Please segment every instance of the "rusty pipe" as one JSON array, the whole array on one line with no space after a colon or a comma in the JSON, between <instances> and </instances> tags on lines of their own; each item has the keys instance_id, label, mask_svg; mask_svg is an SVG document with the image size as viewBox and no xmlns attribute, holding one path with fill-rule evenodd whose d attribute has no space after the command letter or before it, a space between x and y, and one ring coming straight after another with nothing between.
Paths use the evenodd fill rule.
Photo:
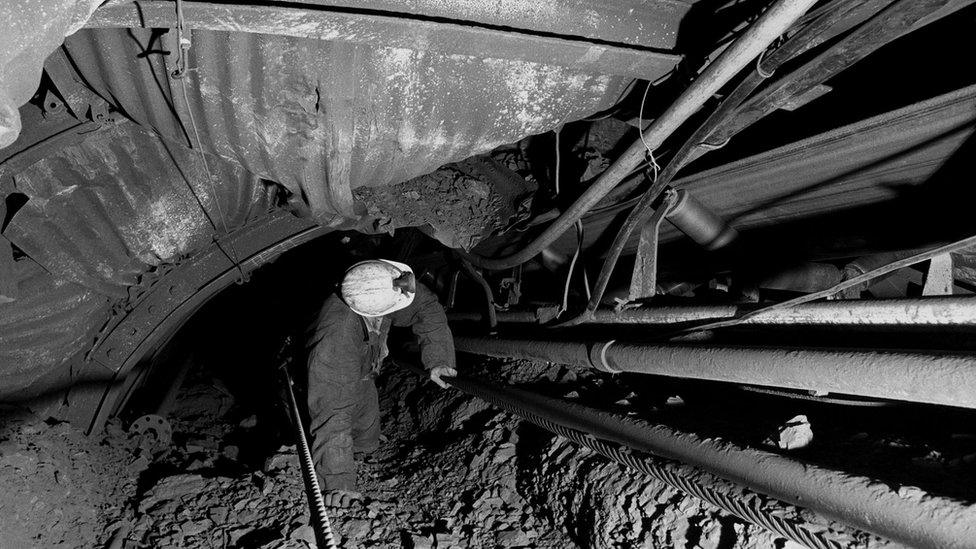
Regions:
<instances>
[{"instance_id":1,"label":"rusty pipe","mask_svg":"<svg viewBox=\"0 0 976 549\"><path fill-rule=\"evenodd\" d=\"M455 338L457 351L505 358L530 359L576 365L612 373L635 373L812 391L818 394L839 394L970 408L976 408L976 356L969 354L906 351L752 347L697 344L632 344L613 341L592 342L464 337L460 336Z\"/></svg>"},{"instance_id":2,"label":"rusty pipe","mask_svg":"<svg viewBox=\"0 0 976 549\"><path fill-rule=\"evenodd\" d=\"M654 151L683 123L701 108L703 104L782 34L814 4L817 0L778 0L730 46L708 65L695 81L642 133L642 137L634 142L563 214L522 250L503 258L486 258L471 254L465 255L473 264L486 269L499 270L513 267L526 262L552 243L619 184L645 160L649 150Z\"/></svg>"}]
</instances>

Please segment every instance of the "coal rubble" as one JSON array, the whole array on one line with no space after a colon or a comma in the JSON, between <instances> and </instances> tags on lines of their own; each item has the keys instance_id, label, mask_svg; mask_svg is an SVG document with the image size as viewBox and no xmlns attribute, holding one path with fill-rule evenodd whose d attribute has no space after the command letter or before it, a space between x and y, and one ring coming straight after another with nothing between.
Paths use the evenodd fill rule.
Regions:
<instances>
[{"instance_id":1,"label":"coal rubble","mask_svg":"<svg viewBox=\"0 0 976 549\"><path fill-rule=\"evenodd\" d=\"M49 423L21 408L0 409L0 548L56 547L71 548L103 547L113 531L121 526L128 510L126 504L136 492L135 478L149 463L127 439L87 437L66 423Z\"/></svg>"},{"instance_id":2,"label":"coal rubble","mask_svg":"<svg viewBox=\"0 0 976 549\"><path fill-rule=\"evenodd\" d=\"M408 370L390 364L379 378L384 437L377 453L359 458L361 500L331 517L341 547L433 548L678 547L701 548L798 547L791 543L660 482L637 473L457 391L443 390ZM168 413L173 439L159 440L113 420L99 437L86 437L66 423L50 424L23 413L5 421L0 451L0 547L225 548L307 548L316 546L292 433L284 413L256 412L235 399L229 390L203 368L188 378ZM573 400L622 390L604 376L546 363L468 359L459 366L499 383L529 384ZM874 547L876 538L849 538L812 518L811 528L826 533L842 547ZM646 406L639 395L624 393L615 406ZM682 411L675 395L661 395L659 406ZM268 400L281 396L271 389Z\"/></svg>"}]
</instances>

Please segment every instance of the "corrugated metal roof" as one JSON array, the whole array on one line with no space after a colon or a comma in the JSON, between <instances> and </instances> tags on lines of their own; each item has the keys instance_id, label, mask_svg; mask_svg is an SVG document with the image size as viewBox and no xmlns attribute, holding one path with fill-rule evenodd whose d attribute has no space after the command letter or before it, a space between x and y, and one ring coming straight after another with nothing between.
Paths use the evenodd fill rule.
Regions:
<instances>
[{"instance_id":1,"label":"corrugated metal roof","mask_svg":"<svg viewBox=\"0 0 976 549\"><path fill-rule=\"evenodd\" d=\"M142 127L128 121L104 128L27 166L18 166L14 178L16 189L30 198L8 224L3 234L47 271L36 273L20 300L2 307L0 369L26 385L90 344L93 330L104 324L110 298L123 299L146 272L207 246L223 226L216 204L231 228L268 213L273 199L262 178L282 184L323 223L360 216L352 201L352 188L397 183L612 106L631 79L514 59L493 59L356 42L237 32L194 30L186 80L173 79L175 40L172 32L114 28L82 30L69 38L61 51L100 95ZM199 146L208 154L216 197L199 156L187 146Z\"/></svg>"},{"instance_id":2,"label":"corrugated metal roof","mask_svg":"<svg viewBox=\"0 0 976 549\"><path fill-rule=\"evenodd\" d=\"M264 214L272 207L272 190L241 168L212 157L208 165L215 179L211 187L199 154L178 145L171 144L129 122L93 133L77 145L67 146L37 162L14 176L15 188L30 198L11 220L4 233L7 238L54 275L108 296L124 297L128 286L137 285L142 274L161 264L174 261L209 244L215 233L235 227ZM215 202L212 189L217 189L220 202Z\"/></svg>"},{"instance_id":3,"label":"corrugated metal roof","mask_svg":"<svg viewBox=\"0 0 976 549\"><path fill-rule=\"evenodd\" d=\"M67 38L64 49L89 83L106 99L117 104L133 119L167 137L187 142L190 111L200 132L203 149L238 163L257 176L276 181L307 201L319 221L331 221L335 215L356 216L350 189L401 182L430 172L444 164L465 159L611 106L625 89L630 79L517 60L490 59L355 43L236 32L193 31L185 98L179 81L170 78L175 56L158 53L175 50L172 36L145 29L89 29Z\"/></svg>"},{"instance_id":4,"label":"corrugated metal roof","mask_svg":"<svg viewBox=\"0 0 976 549\"><path fill-rule=\"evenodd\" d=\"M94 332L105 323L109 316L110 307L108 299L78 285L56 278L31 260L17 261L15 271L19 293L17 301L0 304L0 370L4 376L0 387L0 399L27 386L73 355L89 347L94 339Z\"/></svg>"}]
</instances>

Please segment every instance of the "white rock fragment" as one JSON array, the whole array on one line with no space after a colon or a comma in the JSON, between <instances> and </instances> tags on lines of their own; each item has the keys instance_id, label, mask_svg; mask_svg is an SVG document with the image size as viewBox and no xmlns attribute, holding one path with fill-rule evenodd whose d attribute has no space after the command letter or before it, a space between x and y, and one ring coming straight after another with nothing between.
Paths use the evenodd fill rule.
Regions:
<instances>
[{"instance_id":1,"label":"white rock fragment","mask_svg":"<svg viewBox=\"0 0 976 549\"><path fill-rule=\"evenodd\" d=\"M776 446L784 450L791 450L805 447L810 444L813 438L813 434L811 425L808 419L805 415L797 415L780 428L776 441Z\"/></svg>"},{"instance_id":2,"label":"white rock fragment","mask_svg":"<svg viewBox=\"0 0 976 549\"><path fill-rule=\"evenodd\" d=\"M683 406L685 403L681 397L677 395L672 395L667 398L666 405L675 407L679 406Z\"/></svg>"}]
</instances>

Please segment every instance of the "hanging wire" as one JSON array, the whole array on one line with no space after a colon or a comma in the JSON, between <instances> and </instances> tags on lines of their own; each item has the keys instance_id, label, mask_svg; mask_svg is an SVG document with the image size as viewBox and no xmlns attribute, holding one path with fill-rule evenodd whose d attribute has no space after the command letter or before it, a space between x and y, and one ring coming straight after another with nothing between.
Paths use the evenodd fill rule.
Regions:
<instances>
[{"instance_id":1,"label":"hanging wire","mask_svg":"<svg viewBox=\"0 0 976 549\"><path fill-rule=\"evenodd\" d=\"M657 179L657 175L660 171L660 167L656 161L652 150L644 138L644 127L643 129L644 112L647 96L652 85L652 82L648 82L641 101L638 118L640 127L639 130L639 137L647 152L649 163L653 173L653 179L652 181Z\"/></svg>"},{"instance_id":2,"label":"hanging wire","mask_svg":"<svg viewBox=\"0 0 976 549\"><path fill-rule=\"evenodd\" d=\"M188 189L200 205L205 215L216 233L222 229L224 235L229 234L229 229L214 182L214 177L203 149L200 136L189 100L185 76L188 71L188 53L190 45L190 38L186 33L183 12L182 0L177 0L177 38L179 47L177 61L177 68L172 73L172 77L180 82L183 99L196 143L191 143L191 147L196 149L202 161L211 193L212 202L217 212L221 224L220 228L216 225L204 206L203 201L189 180L184 179ZM238 285L249 281L249 274L243 269L238 255L232 244L228 243L230 251L226 250L215 233L213 241L222 254L235 266L239 273ZM178 121L185 129L185 125L178 115L174 113Z\"/></svg>"},{"instance_id":3,"label":"hanging wire","mask_svg":"<svg viewBox=\"0 0 976 549\"><path fill-rule=\"evenodd\" d=\"M176 64L177 68L171 73L172 77L176 79L181 79L187 74L187 61L188 53L191 43L188 35L185 34L185 20L183 10L183 0L176 0L176 9L177 25L176 29L177 35L177 57Z\"/></svg>"},{"instance_id":4,"label":"hanging wire","mask_svg":"<svg viewBox=\"0 0 976 549\"><path fill-rule=\"evenodd\" d=\"M576 224L578 237L578 249L580 257L581 269L583 277L584 287L588 301L591 297L591 291L587 273L583 249L584 231L584 226L582 220L577 220Z\"/></svg>"},{"instance_id":5,"label":"hanging wire","mask_svg":"<svg viewBox=\"0 0 976 549\"><path fill-rule=\"evenodd\" d=\"M568 296L572 278L577 262L582 254L583 232L582 222L577 221L577 229L578 241L577 246L571 261L569 267L564 285L562 303L560 308L556 315L557 318L568 309ZM589 299L590 295L589 283L586 277L585 268L583 268L584 283L586 287L587 299Z\"/></svg>"},{"instance_id":6,"label":"hanging wire","mask_svg":"<svg viewBox=\"0 0 976 549\"><path fill-rule=\"evenodd\" d=\"M577 234L578 240L576 249L570 263L564 286L562 305L560 309L557 313L557 317L568 309L568 298L570 285L577 261L581 259L583 240L583 226L581 220L577 220L575 225L577 230ZM555 152L556 160L555 164L554 183L557 198L560 191L561 157L560 146L560 135L563 125L559 125L555 130ZM589 300L590 292L589 283L584 266L583 271L583 277L587 297Z\"/></svg>"},{"instance_id":7,"label":"hanging wire","mask_svg":"<svg viewBox=\"0 0 976 549\"><path fill-rule=\"evenodd\" d=\"M195 120L188 98L188 94L185 79L181 79L181 85L184 103L187 109L189 119L196 141L195 147L199 154L207 176L207 180L210 187L215 208L218 214L224 234L230 232L218 197L211 170L205 154L202 148L202 142L196 125Z\"/></svg>"},{"instance_id":8,"label":"hanging wire","mask_svg":"<svg viewBox=\"0 0 976 549\"><path fill-rule=\"evenodd\" d=\"M757 59L755 68L757 72L762 78L767 79L773 76L775 72L775 70L768 72L764 71L762 67L762 62L766 54L769 50L767 49L761 53Z\"/></svg>"}]
</instances>

